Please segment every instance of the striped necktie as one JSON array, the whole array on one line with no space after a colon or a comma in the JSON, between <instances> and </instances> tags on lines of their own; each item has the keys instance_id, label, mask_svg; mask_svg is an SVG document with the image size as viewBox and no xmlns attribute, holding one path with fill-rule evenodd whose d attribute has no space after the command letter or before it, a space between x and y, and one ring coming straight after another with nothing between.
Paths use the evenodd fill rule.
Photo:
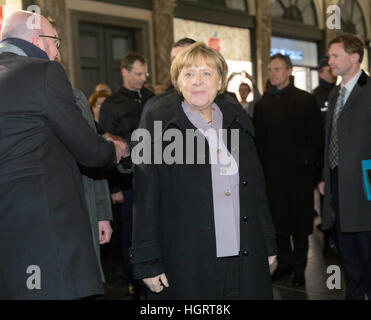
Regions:
<instances>
[{"instance_id":1,"label":"striped necktie","mask_svg":"<svg viewBox=\"0 0 371 320\"><path fill-rule=\"evenodd\" d=\"M338 119L342 109L344 105L344 98L346 93L346 89L345 86L342 86L339 92L339 95L336 103L333 117L332 121L331 134L329 148L329 160L330 168L331 170L335 168L338 164L339 158L338 133L337 131Z\"/></svg>"}]
</instances>

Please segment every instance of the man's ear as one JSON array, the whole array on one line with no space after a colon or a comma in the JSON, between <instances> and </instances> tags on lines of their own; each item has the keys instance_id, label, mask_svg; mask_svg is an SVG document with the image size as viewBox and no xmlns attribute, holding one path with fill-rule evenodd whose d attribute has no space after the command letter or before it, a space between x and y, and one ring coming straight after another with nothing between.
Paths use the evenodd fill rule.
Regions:
<instances>
[{"instance_id":1,"label":"man's ear","mask_svg":"<svg viewBox=\"0 0 371 320\"><path fill-rule=\"evenodd\" d=\"M127 75L128 73L128 70L125 68L122 68L121 70L121 74L124 79Z\"/></svg>"},{"instance_id":2,"label":"man's ear","mask_svg":"<svg viewBox=\"0 0 371 320\"><path fill-rule=\"evenodd\" d=\"M351 55L351 59L352 63L356 63L359 62L360 58L360 55L357 53L355 53Z\"/></svg>"}]
</instances>

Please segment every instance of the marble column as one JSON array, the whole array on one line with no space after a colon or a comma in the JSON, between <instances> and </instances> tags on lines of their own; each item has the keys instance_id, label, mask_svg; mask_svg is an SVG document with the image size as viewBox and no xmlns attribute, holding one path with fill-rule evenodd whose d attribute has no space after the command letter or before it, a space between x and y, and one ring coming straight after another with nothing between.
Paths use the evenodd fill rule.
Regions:
<instances>
[{"instance_id":1,"label":"marble column","mask_svg":"<svg viewBox=\"0 0 371 320\"><path fill-rule=\"evenodd\" d=\"M171 83L170 76L170 52L174 39L173 23L174 15L174 0L152 0L153 27L154 33L155 66L156 66L156 84L164 84L168 87Z\"/></svg>"},{"instance_id":2,"label":"marble column","mask_svg":"<svg viewBox=\"0 0 371 320\"><path fill-rule=\"evenodd\" d=\"M256 0L256 33L255 31L256 39L256 53L257 61L255 62L257 66L257 71L258 87L262 93L266 82L268 78L268 66L270 55L270 44L272 31L271 22L271 0Z\"/></svg>"}]
</instances>

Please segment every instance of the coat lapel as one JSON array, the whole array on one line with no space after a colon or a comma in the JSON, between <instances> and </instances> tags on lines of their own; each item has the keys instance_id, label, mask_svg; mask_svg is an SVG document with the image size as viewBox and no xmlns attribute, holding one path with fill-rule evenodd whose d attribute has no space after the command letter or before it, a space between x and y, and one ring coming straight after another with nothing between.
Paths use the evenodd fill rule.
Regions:
<instances>
[{"instance_id":1,"label":"coat lapel","mask_svg":"<svg viewBox=\"0 0 371 320\"><path fill-rule=\"evenodd\" d=\"M364 93L365 84L367 83L367 78L368 78L367 74L362 71L362 73L353 89L344 106L339 116L339 118L350 108L351 108L357 105L354 102Z\"/></svg>"},{"instance_id":2,"label":"coat lapel","mask_svg":"<svg viewBox=\"0 0 371 320\"><path fill-rule=\"evenodd\" d=\"M223 115L223 128L226 129L231 128L231 126L234 121L238 122L243 129L247 131L254 137L255 132L252 124L247 117L241 117L238 109L239 107L238 105L234 105L223 99L219 97L216 97L215 102L219 107ZM184 112L181 104L184 99L182 95L179 95L170 103L174 105L173 113L169 120L164 123L163 128L163 132L171 125L176 125L180 130L192 129L197 130L194 126L190 121Z\"/></svg>"}]
</instances>

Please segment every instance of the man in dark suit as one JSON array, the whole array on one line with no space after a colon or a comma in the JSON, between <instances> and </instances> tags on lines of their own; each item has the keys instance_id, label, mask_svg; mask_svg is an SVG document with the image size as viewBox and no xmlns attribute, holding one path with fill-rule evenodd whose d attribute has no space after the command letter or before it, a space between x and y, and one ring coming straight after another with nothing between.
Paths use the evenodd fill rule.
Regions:
<instances>
[{"instance_id":1,"label":"man in dark suit","mask_svg":"<svg viewBox=\"0 0 371 320\"><path fill-rule=\"evenodd\" d=\"M59 55L60 40L56 32L47 19L31 12L17 11L4 21L0 45L0 223L0 299L76 299L103 294L103 288L93 244L92 235L83 192L81 176L76 161L88 167L111 165L129 154L124 142L110 139L112 143L97 135L84 118L76 105L71 86L61 65L54 61ZM40 22L39 29L32 29L28 24L30 20Z\"/></svg>"},{"instance_id":2,"label":"man in dark suit","mask_svg":"<svg viewBox=\"0 0 371 320\"><path fill-rule=\"evenodd\" d=\"M371 159L371 80L360 68L364 52L364 44L357 36L348 34L344 34L337 37L329 43L329 64L334 75L342 77L342 84L330 94L326 131L325 166L324 172L325 182L325 204L323 218L323 229L328 229L335 224L337 232L341 261L345 271L346 289L346 299L364 300L366 295L371 299L371 204L365 196L362 184L362 175L361 160Z\"/></svg>"}]
</instances>

